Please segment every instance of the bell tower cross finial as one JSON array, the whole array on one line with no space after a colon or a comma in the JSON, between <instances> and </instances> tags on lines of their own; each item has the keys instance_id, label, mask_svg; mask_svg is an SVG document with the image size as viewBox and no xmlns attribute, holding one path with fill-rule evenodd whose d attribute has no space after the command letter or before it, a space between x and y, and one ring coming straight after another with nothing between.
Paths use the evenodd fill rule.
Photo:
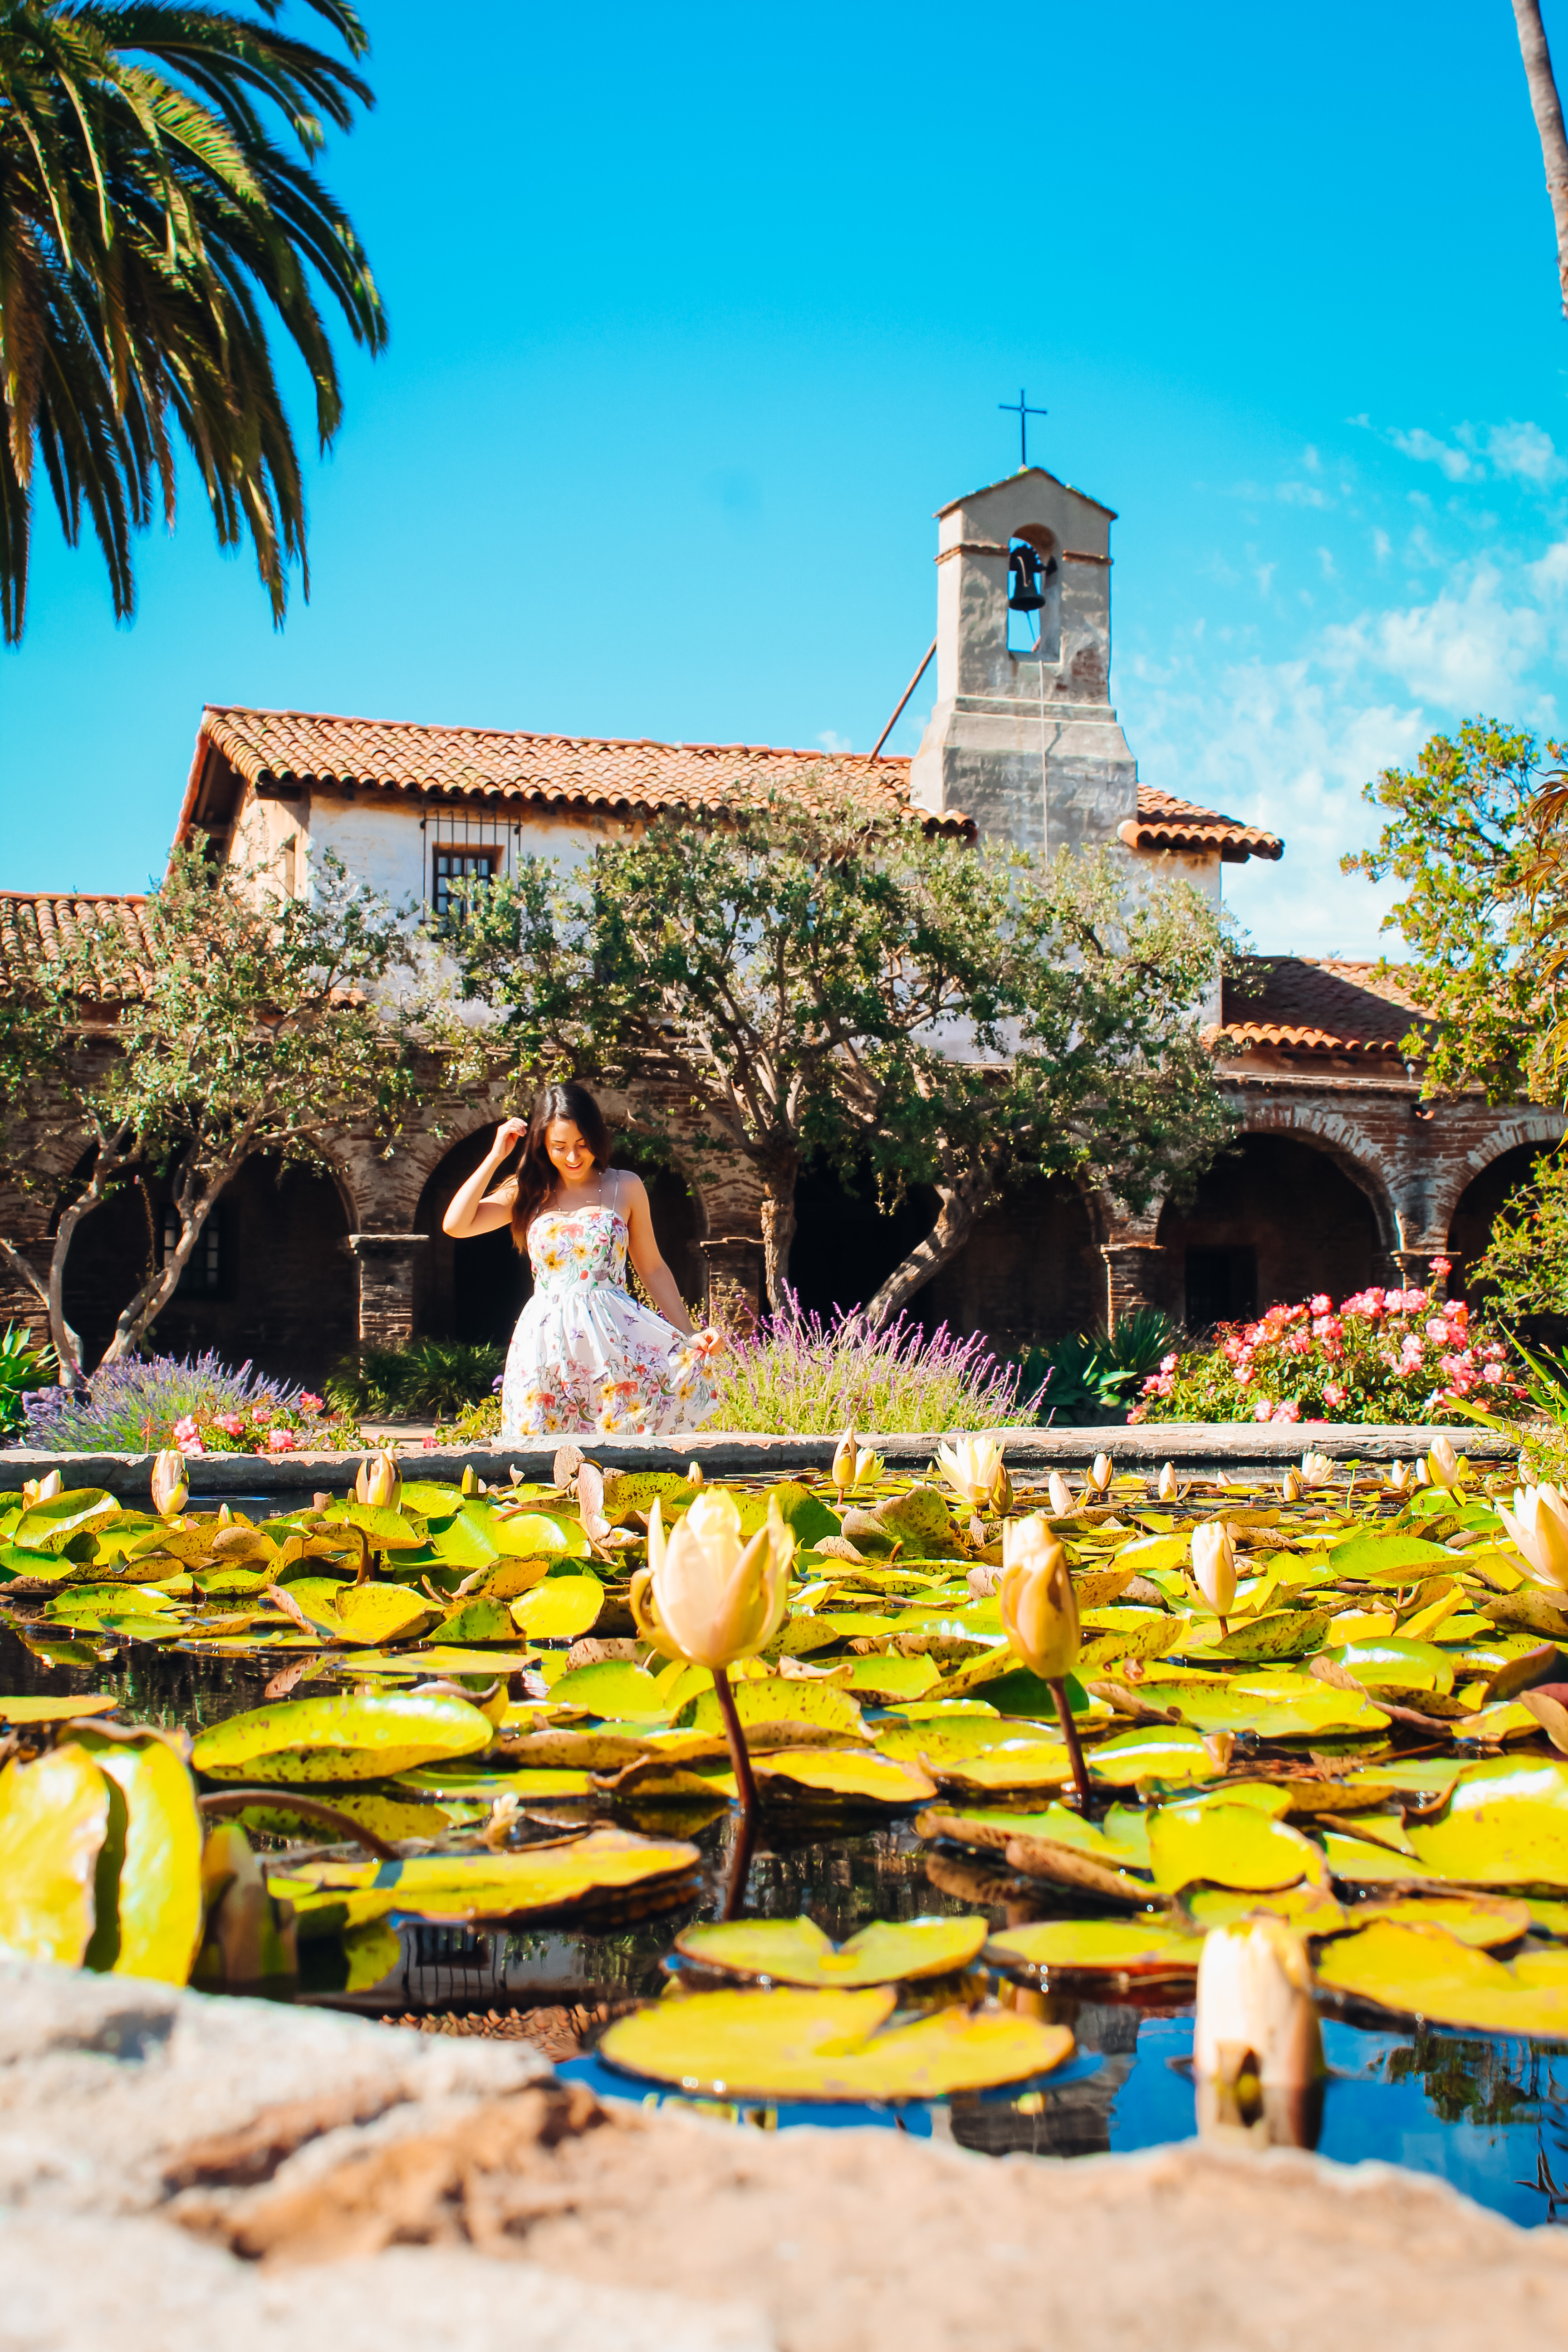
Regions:
<instances>
[{"instance_id":1,"label":"bell tower cross finial","mask_svg":"<svg viewBox=\"0 0 1568 2352\"><path fill-rule=\"evenodd\" d=\"M1015 413L1018 415L1020 428L1020 467L1026 468L1028 463L1026 452L1026 421L1029 415L1043 416L1049 413L1044 407L1030 407L1026 403L1026 394L1021 386L1018 403L1015 404L997 404L998 408L1006 413Z\"/></svg>"}]
</instances>

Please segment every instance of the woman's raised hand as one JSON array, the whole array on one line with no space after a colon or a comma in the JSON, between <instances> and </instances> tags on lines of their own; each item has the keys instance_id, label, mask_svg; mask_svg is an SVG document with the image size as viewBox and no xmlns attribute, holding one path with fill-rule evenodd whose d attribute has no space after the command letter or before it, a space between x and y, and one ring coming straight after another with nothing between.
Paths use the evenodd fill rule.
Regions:
<instances>
[{"instance_id":1,"label":"woman's raised hand","mask_svg":"<svg viewBox=\"0 0 1568 2352\"><path fill-rule=\"evenodd\" d=\"M526 1137L528 1130L527 1120L513 1118L500 1122L492 1146L491 1157L499 1160L511 1152Z\"/></svg>"}]
</instances>

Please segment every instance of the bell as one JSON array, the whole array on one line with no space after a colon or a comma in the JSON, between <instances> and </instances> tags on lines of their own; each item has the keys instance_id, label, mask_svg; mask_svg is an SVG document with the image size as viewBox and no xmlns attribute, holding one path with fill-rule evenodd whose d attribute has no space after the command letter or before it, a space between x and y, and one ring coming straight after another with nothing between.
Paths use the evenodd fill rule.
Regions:
<instances>
[{"instance_id":1,"label":"bell","mask_svg":"<svg viewBox=\"0 0 1568 2352\"><path fill-rule=\"evenodd\" d=\"M1040 611L1046 602L1040 587L1041 569L1040 560L1035 551L1025 543L1014 547L1009 552L1009 610L1020 612Z\"/></svg>"}]
</instances>

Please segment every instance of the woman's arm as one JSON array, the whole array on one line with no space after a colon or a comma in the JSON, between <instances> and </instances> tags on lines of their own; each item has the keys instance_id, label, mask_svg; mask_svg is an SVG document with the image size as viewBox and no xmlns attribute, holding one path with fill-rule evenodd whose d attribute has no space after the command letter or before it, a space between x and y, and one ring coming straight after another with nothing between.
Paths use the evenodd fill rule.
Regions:
<instances>
[{"instance_id":1,"label":"woman's arm","mask_svg":"<svg viewBox=\"0 0 1568 2352\"><path fill-rule=\"evenodd\" d=\"M660 1314L682 1335L692 1336L694 1328L674 1279L661 1255L654 1234L647 1192L641 1179L626 1171L616 1171L616 1181L618 1196L616 1204L628 1225L628 1255L637 1274Z\"/></svg>"},{"instance_id":2,"label":"woman's arm","mask_svg":"<svg viewBox=\"0 0 1568 2352\"><path fill-rule=\"evenodd\" d=\"M487 1194L487 1187L497 1168L515 1149L527 1134L527 1121L510 1118L500 1125L488 1157L454 1195L442 1220L444 1233L456 1239L473 1237L500 1228L510 1222L511 1200L500 1194Z\"/></svg>"}]
</instances>

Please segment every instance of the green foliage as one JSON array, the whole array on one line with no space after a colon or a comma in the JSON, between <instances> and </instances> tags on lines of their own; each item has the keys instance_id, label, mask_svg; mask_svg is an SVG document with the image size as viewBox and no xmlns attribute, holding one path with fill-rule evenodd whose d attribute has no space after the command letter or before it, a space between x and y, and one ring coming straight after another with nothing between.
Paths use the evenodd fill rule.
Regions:
<instances>
[{"instance_id":1,"label":"green foliage","mask_svg":"<svg viewBox=\"0 0 1568 2352\"><path fill-rule=\"evenodd\" d=\"M1425 1092L1480 1084L1494 1101L1532 1091L1556 1100L1549 1039L1563 1013L1560 984L1542 964L1541 944L1568 919L1568 892L1561 877L1542 885L1535 811L1546 775L1533 732L1479 719L1466 722L1455 737L1433 736L1411 770L1384 769L1364 794L1387 817L1376 845L1342 859L1343 870L1405 886L1383 927L1402 932L1412 956L1399 972L1429 1023L1414 1022L1405 1051L1423 1064ZM1568 758L1563 746L1549 740L1544 754L1555 765Z\"/></svg>"},{"instance_id":2,"label":"green foliage","mask_svg":"<svg viewBox=\"0 0 1568 2352\"><path fill-rule=\"evenodd\" d=\"M779 1311L787 1293L795 1181L805 1155L844 1171L868 1159L889 1201L909 1184L932 1184L941 1202L937 1226L870 1302L871 1320L885 1320L963 1244L976 1219L1008 1183L1058 1173L1108 1183L1135 1206L1206 1159L1230 1129L1197 1024L1223 947L1211 912L1185 885L1129 900L1125 871L1106 858L1064 856L1044 869L1021 854L927 839L913 823L879 823L850 803L807 810L768 803L729 830L657 823L640 839L607 842L569 874L541 859L482 895L457 941L465 991L493 1007L520 1075L571 1066L622 1084L635 1076L676 1087L714 1151L749 1160L762 1180L768 1300Z\"/></svg>"},{"instance_id":3,"label":"green foliage","mask_svg":"<svg viewBox=\"0 0 1568 2352\"><path fill-rule=\"evenodd\" d=\"M135 609L131 541L159 511L173 524L178 468L170 416L187 444L224 548L249 534L276 621L285 613L287 562L299 560L307 591L305 502L300 463L267 341L267 310L281 323L314 388L316 433L323 448L334 438L342 409L338 373L313 287L323 289L358 342L378 352L387 334L379 296L350 220L308 168L328 121L343 131L373 96L360 76L314 47L272 30L277 0L259 0L258 14L15 0L0 11L0 185L5 192L0 325L5 431L0 437L0 619L6 643L20 639L26 613L33 468L40 456L68 542L77 543L84 505L107 562L117 618ZM368 46L357 16L345 0L310 0L357 59ZM267 108L276 108L307 161L297 161L270 136Z\"/></svg>"},{"instance_id":4,"label":"green foliage","mask_svg":"<svg viewBox=\"0 0 1568 2352\"><path fill-rule=\"evenodd\" d=\"M37 939L32 992L0 997L0 1173L20 1195L54 1184L49 1170L89 1150L75 1190L59 1211L47 1285L15 1244L0 1233L0 1253L50 1311L52 1341L63 1359L79 1366L79 1347L63 1318L63 1273L76 1227L109 1196L150 1170L167 1175L181 1231L166 1261L142 1272L119 1318L105 1360L128 1355L172 1296L217 1195L253 1153L289 1162L319 1160L321 1133L340 1118L345 1100L385 1132L440 1079L421 1077L417 1053L438 1031L391 986L414 966L415 950L404 924L382 898L351 881L330 852L316 866L308 898L279 896L264 871L207 865L200 841L175 852L162 885L132 915L106 901L98 920ZM91 1015L113 1008L112 1046Z\"/></svg>"},{"instance_id":5,"label":"green foliage","mask_svg":"<svg viewBox=\"0 0 1568 2352\"><path fill-rule=\"evenodd\" d=\"M19 1437L26 1423L25 1393L52 1385L58 1364L52 1346L35 1347L26 1328L12 1324L0 1336L0 1441Z\"/></svg>"},{"instance_id":6,"label":"green foliage","mask_svg":"<svg viewBox=\"0 0 1568 2352\"><path fill-rule=\"evenodd\" d=\"M489 1399L504 1364L505 1350L497 1346L420 1339L403 1348L365 1347L334 1371L326 1387L330 1403L357 1418L433 1419L459 1413L467 1407Z\"/></svg>"},{"instance_id":7,"label":"green foliage","mask_svg":"<svg viewBox=\"0 0 1568 2352\"><path fill-rule=\"evenodd\" d=\"M1045 1387L1039 1408L1039 1422L1062 1426L1101 1421L1133 1404L1143 1380L1153 1371L1178 1339L1177 1328L1163 1309L1142 1305L1120 1318L1113 1335L1102 1325L1090 1332L1066 1336L1047 1349L1036 1345L1021 1356L1020 1389L1026 1395Z\"/></svg>"}]
</instances>

